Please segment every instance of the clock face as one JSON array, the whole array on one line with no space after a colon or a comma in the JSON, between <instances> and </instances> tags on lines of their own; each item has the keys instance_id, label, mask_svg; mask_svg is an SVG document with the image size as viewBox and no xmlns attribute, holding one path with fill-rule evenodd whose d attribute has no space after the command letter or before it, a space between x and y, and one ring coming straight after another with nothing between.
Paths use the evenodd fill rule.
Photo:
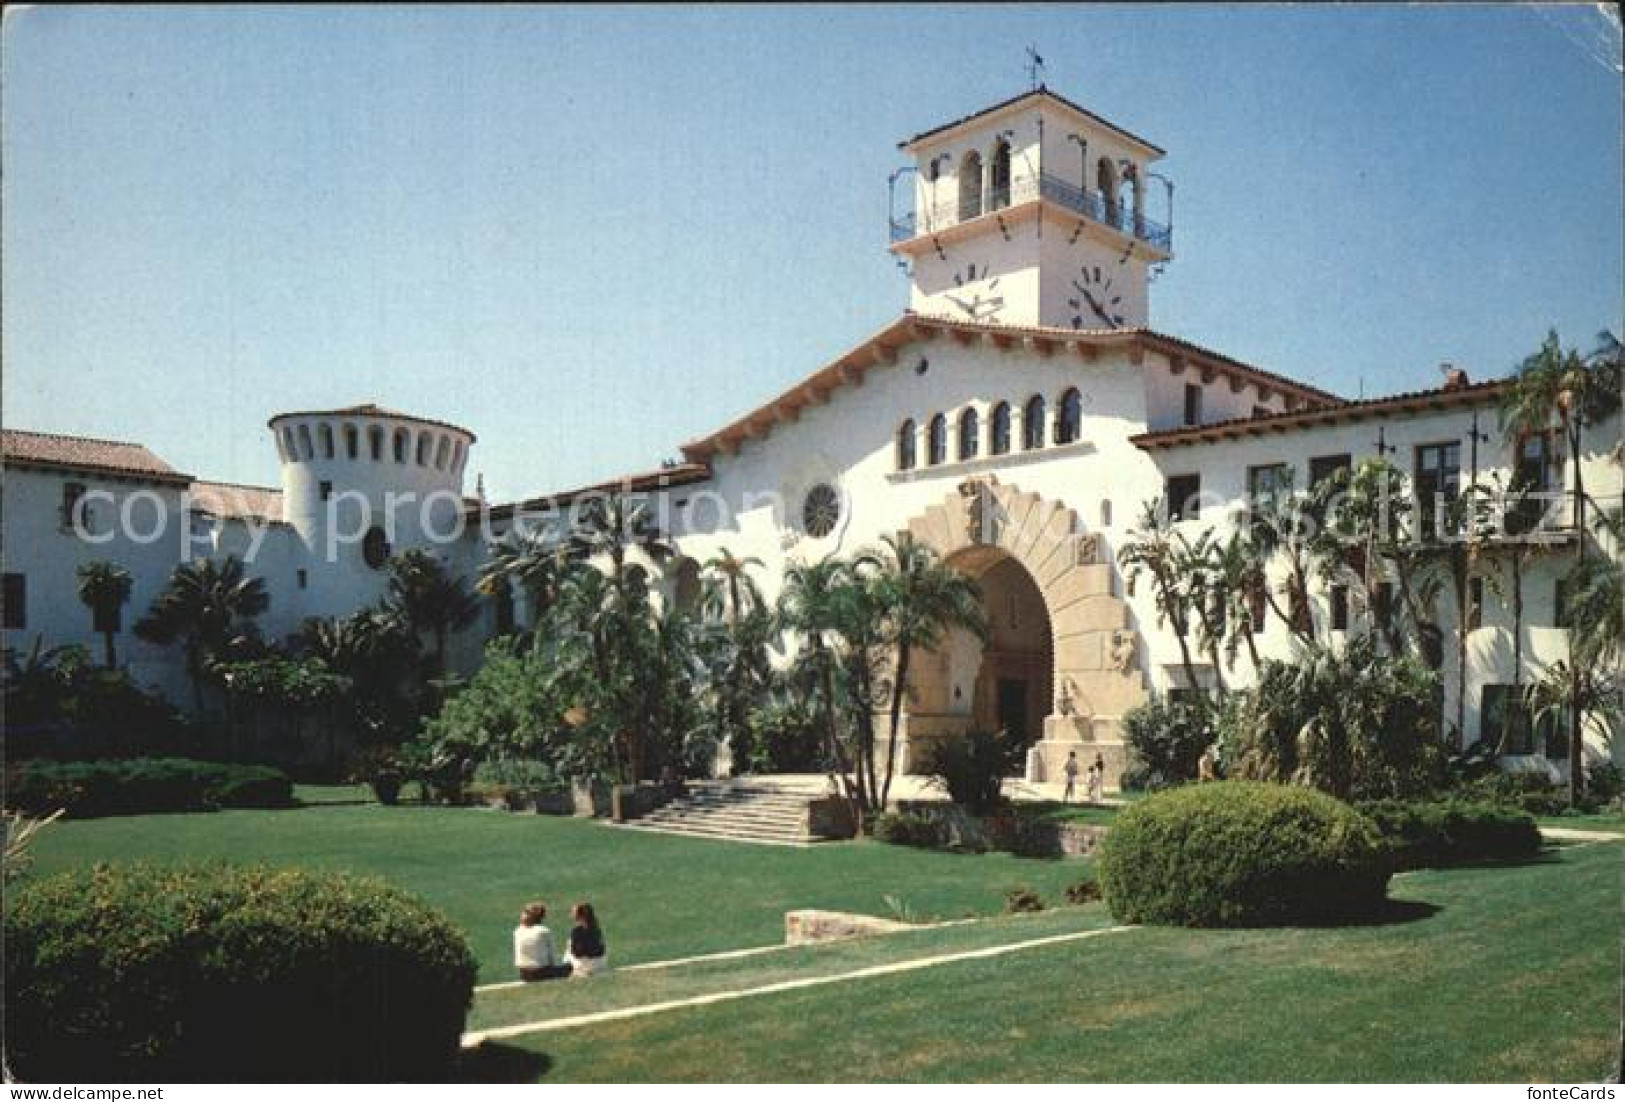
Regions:
<instances>
[{"instance_id":1,"label":"clock face","mask_svg":"<svg viewBox=\"0 0 1625 1102\"><path fill-rule=\"evenodd\" d=\"M981 291L959 294L945 293L943 297L973 321L993 320L1004 309L1005 299L998 291L1000 279L995 276ZM972 262L961 272L956 270L952 275L956 287L962 289L987 278L990 267Z\"/></svg>"},{"instance_id":2,"label":"clock face","mask_svg":"<svg viewBox=\"0 0 1625 1102\"><path fill-rule=\"evenodd\" d=\"M1077 295L1066 300L1075 313L1071 322L1074 328L1120 328L1126 320L1122 311L1122 292L1115 283L1115 273L1107 266L1086 264L1081 267L1079 275L1071 281Z\"/></svg>"}]
</instances>

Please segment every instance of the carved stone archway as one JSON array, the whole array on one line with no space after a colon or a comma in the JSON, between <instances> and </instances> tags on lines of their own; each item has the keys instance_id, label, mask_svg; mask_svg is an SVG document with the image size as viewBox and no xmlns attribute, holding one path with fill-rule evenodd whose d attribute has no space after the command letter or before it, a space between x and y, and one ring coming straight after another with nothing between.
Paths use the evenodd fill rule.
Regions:
<instances>
[{"instance_id":1,"label":"carved stone archway","mask_svg":"<svg viewBox=\"0 0 1625 1102\"><path fill-rule=\"evenodd\" d=\"M1014 558L1037 585L1047 610L1052 638L1052 693L1042 738L1028 754L1028 780L1059 780L1068 754L1075 751L1085 767L1098 753L1106 763L1108 787L1116 787L1127 762L1119 721L1124 712L1146 700L1138 634L1132 629L1126 602L1113 594L1113 571L1095 534L1084 533L1073 509L984 475L966 480L955 492L908 522L909 533L947 559ZM950 722L929 702L948 693L945 665L924 661L911 679L907 701L919 714L902 728L909 742L903 758L911 769L922 768L931 741L962 732L968 721Z\"/></svg>"}]
</instances>

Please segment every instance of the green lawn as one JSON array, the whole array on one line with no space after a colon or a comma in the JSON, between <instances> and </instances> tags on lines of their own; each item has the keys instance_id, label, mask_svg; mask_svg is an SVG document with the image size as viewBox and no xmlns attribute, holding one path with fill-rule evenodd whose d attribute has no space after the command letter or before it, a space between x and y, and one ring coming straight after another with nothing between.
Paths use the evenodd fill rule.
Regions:
<instances>
[{"instance_id":1,"label":"green lawn","mask_svg":"<svg viewBox=\"0 0 1625 1102\"><path fill-rule=\"evenodd\" d=\"M468 932L482 967L481 982L511 979L511 932L522 904L537 897L555 908L554 928L567 926L568 905L580 899L593 902L604 922L614 959L625 964L782 942L785 910L822 908L888 915L887 895L921 919L999 913L1007 889L1026 884L1057 900L1066 886L1090 875L1088 862L940 853L874 843L831 844L803 849L736 844L614 829L598 822L474 809L370 804L115 818L55 823L37 844L35 876L97 860L215 858L377 874L437 905Z\"/></svg>"},{"instance_id":2,"label":"green lawn","mask_svg":"<svg viewBox=\"0 0 1625 1102\"><path fill-rule=\"evenodd\" d=\"M1396 879L1392 895L1413 905L1407 921L1356 928L1216 931L1147 928L1001 956L510 1040L487 1054L513 1073L561 1081L1414 1081L1579 1082L1600 1080L1615 1066L1619 1034L1621 846L1606 844L1572 848L1524 866L1415 873ZM965 934L957 929L913 933L868 944L863 951L906 956ZM1004 922L1012 937L1035 924L1100 921L1093 907ZM607 1005L621 976L597 980Z\"/></svg>"}]
</instances>

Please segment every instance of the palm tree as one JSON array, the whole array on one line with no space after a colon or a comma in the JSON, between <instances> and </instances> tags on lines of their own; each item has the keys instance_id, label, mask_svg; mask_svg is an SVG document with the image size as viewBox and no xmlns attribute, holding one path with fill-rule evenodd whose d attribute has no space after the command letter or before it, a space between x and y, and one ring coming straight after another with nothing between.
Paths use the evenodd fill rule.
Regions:
<instances>
[{"instance_id":1,"label":"palm tree","mask_svg":"<svg viewBox=\"0 0 1625 1102\"><path fill-rule=\"evenodd\" d=\"M203 680L207 661L222 654L234 644L254 636L253 620L267 609L270 600L262 578L247 576L243 562L234 555L219 561L206 559L177 565L164 590L155 598L148 612L133 628L138 636L159 645L183 644L186 668L193 686L196 711L201 715L203 708Z\"/></svg>"},{"instance_id":2,"label":"palm tree","mask_svg":"<svg viewBox=\"0 0 1625 1102\"><path fill-rule=\"evenodd\" d=\"M1199 645L1206 651L1214 673L1215 685L1220 698L1227 692L1219 649L1225 643L1228 605L1220 561L1227 547L1219 543L1211 530L1203 530L1193 542L1183 533L1175 533L1176 568L1185 579L1189 609L1194 616Z\"/></svg>"},{"instance_id":3,"label":"palm tree","mask_svg":"<svg viewBox=\"0 0 1625 1102\"><path fill-rule=\"evenodd\" d=\"M706 587L704 602L706 614L736 624L764 604L761 592L750 572L753 568L759 569L765 567L761 559L754 557L737 557L725 545L703 565Z\"/></svg>"},{"instance_id":4,"label":"palm tree","mask_svg":"<svg viewBox=\"0 0 1625 1102\"><path fill-rule=\"evenodd\" d=\"M813 683L817 686L817 709L820 716L827 760L833 770L846 771L838 729L835 680L835 642L839 637L843 602L850 598L843 591L851 582L850 566L838 559L830 558L814 563L793 562L786 568L779 598L777 617L783 628L801 637L806 645Z\"/></svg>"},{"instance_id":5,"label":"palm tree","mask_svg":"<svg viewBox=\"0 0 1625 1102\"><path fill-rule=\"evenodd\" d=\"M1604 420L1620 409L1621 343L1610 333L1599 334L1599 348L1588 357L1563 348L1555 330L1549 332L1540 349L1522 362L1502 402L1501 423L1506 438L1515 445L1529 435L1546 432L1556 419L1565 443L1573 477L1577 567L1583 573L1590 543L1586 514L1588 501L1583 480L1585 429ZM1577 707L1569 712L1570 801L1577 804L1583 792L1584 777L1580 765L1583 746L1583 719ZM1583 663L1573 653L1566 669L1573 682L1569 696L1578 700L1582 695Z\"/></svg>"},{"instance_id":6,"label":"palm tree","mask_svg":"<svg viewBox=\"0 0 1625 1102\"><path fill-rule=\"evenodd\" d=\"M1210 584L1222 609L1220 620L1227 664L1233 665L1241 645L1245 643L1255 678L1260 669L1260 659L1255 638L1256 626L1249 594L1264 584L1263 564L1254 547L1242 533L1232 533L1226 542L1212 546L1208 565Z\"/></svg>"},{"instance_id":7,"label":"palm tree","mask_svg":"<svg viewBox=\"0 0 1625 1102\"><path fill-rule=\"evenodd\" d=\"M1279 555L1285 558L1287 569L1281 587L1287 599L1286 608L1282 608L1273 590L1266 586L1265 593L1271 607L1305 645L1313 645L1315 641L1308 581L1315 570L1319 555L1314 503L1293 492L1291 473L1289 469L1279 477L1273 492L1249 503L1248 533L1250 541L1265 562Z\"/></svg>"},{"instance_id":8,"label":"palm tree","mask_svg":"<svg viewBox=\"0 0 1625 1102\"><path fill-rule=\"evenodd\" d=\"M868 583L876 598L876 609L885 619L885 637L892 651L892 683L889 705L890 732L884 776L878 792L877 811L886 807L894 774L902 711L913 652L934 649L947 631L960 628L980 638L986 638L987 624L979 587L971 578L941 560L935 551L906 531L882 538L879 547L860 556L860 561L872 562L877 570Z\"/></svg>"},{"instance_id":9,"label":"palm tree","mask_svg":"<svg viewBox=\"0 0 1625 1102\"><path fill-rule=\"evenodd\" d=\"M429 632L434 639L434 667L438 677L446 673L446 650L450 634L464 630L477 619L480 609L478 598L467 588L463 578L451 576L441 561L423 550L414 549L390 559L387 603L410 627L415 634Z\"/></svg>"},{"instance_id":10,"label":"palm tree","mask_svg":"<svg viewBox=\"0 0 1625 1102\"><path fill-rule=\"evenodd\" d=\"M533 631L539 627L547 612L556 602L561 584L570 564L570 546L541 532L515 529L505 540L492 546L488 561L482 566L475 583L476 590L486 596L501 597L517 591L525 595Z\"/></svg>"},{"instance_id":11,"label":"palm tree","mask_svg":"<svg viewBox=\"0 0 1625 1102\"><path fill-rule=\"evenodd\" d=\"M1190 689L1199 692L1201 687L1196 675L1187 636L1189 598L1179 567L1179 556L1170 525L1163 518L1160 499L1153 499L1144 505L1138 528L1129 534L1118 550L1117 559L1125 574L1127 595L1133 598L1139 578L1147 575L1155 588L1153 596L1159 624L1172 628L1179 646L1183 669Z\"/></svg>"},{"instance_id":12,"label":"palm tree","mask_svg":"<svg viewBox=\"0 0 1625 1102\"><path fill-rule=\"evenodd\" d=\"M106 669L113 669L117 666L115 640L122 608L129 600L133 586L132 577L126 569L111 562L100 561L82 564L78 569L78 596L81 602L92 611L94 627L104 635Z\"/></svg>"},{"instance_id":13,"label":"palm tree","mask_svg":"<svg viewBox=\"0 0 1625 1102\"><path fill-rule=\"evenodd\" d=\"M569 540L570 552L582 559L606 558L609 564L608 579L617 596L624 600L629 583L628 554L635 551L656 562L663 562L675 553L675 549L660 530L647 506L623 495L594 497L579 510Z\"/></svg>"},{"instance_id":14,"label":"palm tree","mask_svg":"<svg viewBox=\"0 0 1625 1102\"><path fill-rule=\"evenodd\" d=\"M705 593L701 609L711 628L704 637L711 660L718 738L743 755L750 739L749 714L768 684L771 669L766 648L773 626L761 593L750 571L763 565L759 558L735 556L724 546L704 566Z\"/></svg>"}]
</instances>

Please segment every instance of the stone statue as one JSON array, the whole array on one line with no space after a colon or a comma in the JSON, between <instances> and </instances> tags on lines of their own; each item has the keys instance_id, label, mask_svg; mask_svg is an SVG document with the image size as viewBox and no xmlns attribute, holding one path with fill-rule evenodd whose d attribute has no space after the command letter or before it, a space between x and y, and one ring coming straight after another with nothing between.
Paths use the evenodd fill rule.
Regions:
<instances>
[{"instance_id":1,"label":"stone statue","mask_svg":"<svg viewBox=\"0 0 1625 1102\"><path fill-rule=\"evenodd\" d=\"M1120 673L1129 673L1135 665L1137 648L1135 633L1127 629L1118 629L1112 633L1109 657L1111 668Z\"/></svg>"},{"instance_id":2,"label":"stone statue","mask_svg":"<svg viewBox=\"0 0 1625 1102\"><path fill-rule=\"evenodd\" d=\"M971 544L983 544L996 542L994 502L991 490L996 481L991 476L966 479L958 487L958 492L966 506L965 535Z\"/></svg>"}]
</instances>

